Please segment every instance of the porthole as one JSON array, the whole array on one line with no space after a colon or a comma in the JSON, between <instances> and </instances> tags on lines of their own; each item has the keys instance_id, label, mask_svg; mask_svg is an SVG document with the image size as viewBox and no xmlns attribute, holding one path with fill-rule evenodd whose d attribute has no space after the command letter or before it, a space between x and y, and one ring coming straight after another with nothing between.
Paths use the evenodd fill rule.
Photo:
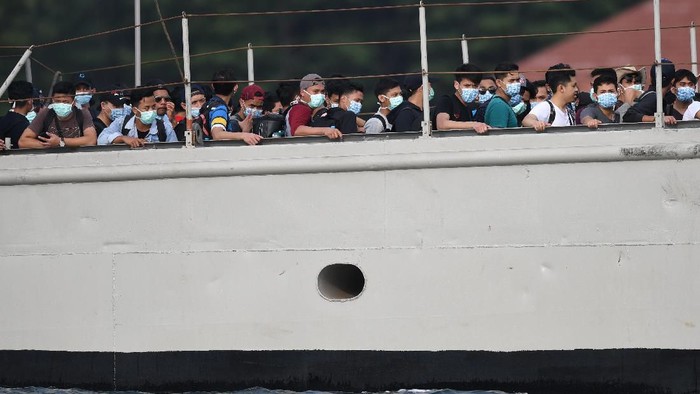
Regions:
<instances>
[{"instance_id":1,"label":"porthole","mask_svg":"<svg viewBox=\"0 0 700 394\"><path fill-rule=\"evenodd\" d=\"M332 301L345 301L353 299L359 296L365 288L365 279L363 273L357 266L350 264L333 264L325 267L321 270L318 276L318 289L321 295L325 298Z\"/></svg>"}]
</instances>

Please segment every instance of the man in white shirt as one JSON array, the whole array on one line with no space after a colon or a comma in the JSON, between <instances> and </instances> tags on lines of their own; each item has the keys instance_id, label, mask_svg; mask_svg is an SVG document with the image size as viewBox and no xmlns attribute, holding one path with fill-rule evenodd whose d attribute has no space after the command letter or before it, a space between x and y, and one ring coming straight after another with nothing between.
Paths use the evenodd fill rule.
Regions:
<instances>
[{"instance_id":1,"label":"man in white shirt","mask_svg":"<svg viewBox=\"0 0 700 394\"><path fill-rule=\"evenodd\" d=\"M578 87L575 75L575 71L567 64L560 63L549 68L545 75L546 81L553 93L552 98L546 102L535 106L523 120L522 125L525 127L533 127L537 132L541 132L550 126L571 126L575 125L575 114L568 108L568 104L575 101L578 91Z\"/></svg>"}]
</instances>

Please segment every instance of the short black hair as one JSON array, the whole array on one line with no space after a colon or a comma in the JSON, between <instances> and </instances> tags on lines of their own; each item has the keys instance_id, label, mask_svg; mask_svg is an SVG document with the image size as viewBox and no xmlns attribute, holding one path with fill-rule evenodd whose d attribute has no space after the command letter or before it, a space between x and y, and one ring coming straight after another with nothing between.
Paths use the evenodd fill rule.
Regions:
<instances>
[{"instance_id":1,"label":"short black hair","mask_svg":"<svg viewBox=\"0 0 700 394\"><path fill-rule=\"evenodd\" d=\"M602 75L600 76L594 81L593 86L594 91L597 95L597 91L600 86L607 84L611 84L616 87L617 87L616 76L612 76L605 74L607 75Z\"/></svg>"},{"instance_id":2,"label":"short black hair","mask_svg":"<svg viewBox=\"0 0 700 394\"><path fill-rule=\"evenodd\" d=\"M615 79L617 78L617 74L615 70L612 68L597 68L593 70L592 70L590 74L591 78L595 80L597 76L598 77L607 76L612 76L614 80Z\"/></svg>"},{"instance_id":3,"label":"short black hair","mask_svg":"<svg viewBox=\"0 0 700 394\"><path fill-rule=\"evenodd\" d=\"M364 93L364 89L362 85L354 82L349 82L343 85L342 84L342 89L339 94L339 96L347 95L357 91Z\"/></svg>"},{"instance_id":4,"label":"short black hair","mask_svg":"<svg viewBox=\"0 0 700 394\"><path fill-rule=\"evenodd\" d=\"M551 66L545 74L545 79L550 88L552 92L556 92L557 88L561 85L565 85L571 81L572 77L575 77L576 73L569 64L558 63L557 65Z\"/></svg>"},{"instance_id":5,"label":"short black hair","mask_svg":"<svg viewBox=\"0 0 700 394\"><path fill-rule=\"evenodd\" d=\"M276 92L280 102L284 107L288 106L299 94L300 90L299 83L298 81L283 81L285 82L280 82Z\"/></svg>"},{"instance_id":6,"label":"short black hair","mask_svg":"<svg viewBox=\"0 0 700 394\"><path fill-rule=\"evenodd\" d=\"M480 82L484 80L490 80L494 82L495 84L496 78L494 74L482 74L482 78Z\"/></svg>"},{"instance_id":7,"label":"short black hair","mask_svg":"<svg viewBox=\"0 0 700 394\"><path fill-rule=\"evenodd\" d=\"M212 86L215 94L226 96L231 95L238 84L237 82L232 82L236 80L233 70L228 68L215 72L212 77Z\"/></svg>"},{"instance_id":8,"label":"short black hair","mask_svg":"<svg viewBox=\"0 0 700 394\"><path fill-rule=\"evenodd\" d=\"M547 84L545 80L535 80L537 81L533 81L532 84L536 91L541 87L547 87Z\"/></svg>"},{"instance_id":9,"label":"short black hair","mask_svg":"<svg viewBox=\"0 0 700 394\"><path fill-rule=\"evenodd\" d=\"M350 84L350 80L339 74L334 74L329 77L325 82L326 93L328 97L332 96L332 95L336 94L340 96L347 89L349 84Z\"/></svg>"},{"instance_id":10,"label":"short black hair","mask_svg":"<svg viewBox=\"0 0 700 394\"><path fill-rule=\"evenodd\" d=\"M397 87L400 87L400 83L396 79L384 77L378 80L377 84L375 86L374 92L377 97L381 95L386 95L388 92L390 90Z\"/></svg>"},{"instance_id":11,"label":"short black hair","mask_svg":"<svg viewBox=\"0 0 700 394\"><path fill-rule=\"evenodd\" d=\"M8 87L7 91L8 93L8 98L16 103L15 106L23 107L28 101L28 100L33 98L34 94L34 89L33 85L29 82L25 81L13 81Z\"/></svg>"},{"instance_id":12,"label":"short black hair","mask_svg":"<svg viewBox=\"0 0 700 394\"><path fill-rule=\"evenodd\" d=\"M522 95L526 92L529 92L531 100L535 95L536 97L537 90L534 86L530 80L525 79L525 83L521 86L520 94Z\"/></svg>"},{"instance_id":13,"label":"short black hair","mask_svg":"<svg viewBox=\"0 0 700 394\"><path fill-rule=\"evenodd\" d=\"M143 98L153 96L155 89L152 87L137 87L132 90L130 98L131 99L131 103L134 107L138 107Z\"/></svg>"},{"instance_id":14,"label":"short black hair","mask_svg":"<svg viewBox=\"0 0 700 394\"><path fill-rule=\"evenodd\" d=\"M75 95L76 89L73 83L68 81L58 81L53 87L52 91L52 95L55 94L59 93L60 94Z\"/></svg>"},{"instance_id":15,"label":"short black hair","mask_svg":"<svg viewBox=\"0 0 700 394\"><path fill-rule=\"evenodd\" d=\"M697 84L697 78L690 70L684 69L680 69L675 72L673 80L674 85L683 79L686 78L693 84Z\"/></svg>"},{"instance_id":16,"label":"short black hair","mask_svg":"<svg viewBox=\"0 0 700 394\"><path fill-rule=\"evenodd\" d=\"M481 68L474 64L466 63L459 66L455 69L455 81L459 83L463 80L467 79L473 82L477 85L481 82L482 78L482 72Z\"/></svg>"},{"instance_id":17,"label":"short black hair","mask_svg":"<svg viewBox=\"0 0 700 394\"><path fill-rule=\"evenodd\" d=\"M142 86L149 86L153 87L153 90L166 90L170 96L171 92L169 88L163 80L159 79L153 79L148 81Z\"/></svg>"},{"instance_id":18,"label":"short black hair","mask_svg":"<svg viewBox=\"0 0 700 394\"><path fill-rule=\"evenodd\" d=\"M267 91L269 92L265 92L262 106L262 110L265 112L271 112L275 105L275 103L279 101L279 99L275 93L271 92Z\"/></svg>"},{"instance_id":19,"label":"short black hair","mask_svg":"<svg viewBox=\"0 0 700 394\"><path fill-rule=\"evenodd\" d=\"M497 79L501 80L505 78L508 74L514 71L519 71L519 66L513 63L500 63L495 67L494 72L494 77Z\"/></svg>"}]
</instances>

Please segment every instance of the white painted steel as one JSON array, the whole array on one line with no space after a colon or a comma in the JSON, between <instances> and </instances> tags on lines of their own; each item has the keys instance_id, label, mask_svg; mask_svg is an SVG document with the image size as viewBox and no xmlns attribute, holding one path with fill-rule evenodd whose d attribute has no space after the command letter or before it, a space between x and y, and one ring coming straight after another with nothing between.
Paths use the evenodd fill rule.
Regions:
<instances>
[{"instance_id":1,"label":"white painted steel","mask_svg":"<svg viewBox=\"0 0 700 394\"><path fill-rule=\"evenodd\" d=\"M31 58L28 58L25 63L25 80L28 82L32 83L33 81L32 69L31 62Z\"/></svg>"},{"instance_id":2,"label":"white painted steel","mask_svg":"<svg viewBox=\"0 0 700 394\"><path fill-rule=\"evenodd\" d=\"M700 148L700 128L672 131L599 132L552 135L512 135L310 144L94 152L3 156L1 175L20 184L0 187L0 199L13 202L0 228L0 348L87 351L243 350L322 349L345 350L517 350L633 348L700 349ZM316 289L317 273L333 262L360 266L366 277L366 290L354 301L329 303ZM50 184L32 184L31 174L52 169L84 178L87 167L101 174L127 173L132 181L74 182L69 179ZM217 176L177 176L189 165L203 168L209 164ZM332 161L367 163L351 170L335 172ZM593 152L602 148L601 161L566 157ZM251 176L243 170L256 163L266 170ZM295 168L306 160L304 171L275 171L286 166ZM163 171L162 179L150 179L154 165ZM606 160L607 149L618 150L618 160ZM386 167L393 159L410 165ZM143 167L144 180L131 175Z\"/></svg>"},{"instance_id":3,"label":"white painted steel","mask_svg":"<svg viewBox=\"0 0 700 394\"><path fill-rule=\"evenodd\" d=\"M185 84L186 119L188 120L187 125L190 126L192 118L191 111L192 106L191 103L191 75L190 58L189 35L188 20L183 12L182 25L183 51L183 61ZM188 127L185 133L186 147L190 148L194 146L193 135L191 127Z\"/></svg>"},{"instance_id":4,"label":"white painted steel","mask_svg":"<svg viewBox=\"0 0 700 394\"><path fill-rule=\"evenodd\" d=\"M660 0L653 0L654 16L654 42L656 65L655 64L656 72L656 103L655 124L657 128L663 128L665 125L664 119L663 104L662 83L661 46L660 14Z\"/></svg>"},{"instance_id":5,"label":"white painted steel","mask_svg":"<svg viewBox=\"0 0 700 394\"><path fill-rule=\"evenodd\" d=\"M250 85L254 84L255 79L254 72L254 55L252 45L251 43L248 43L247 56L247 62L248 80L248 84Z\"/></svg>"},{"instance_id":6,"label":"white painted steel","mask_svg":"<svg viewBox=\"0 0 700 394\"><path fill-rule=\"evenodd\" d=\"M141 19L140 0L134 0L134 23L135 27L134 32L134 39L135 73L135 86L140 86L141 84Z\"/></svg>"},{"instance_id":7,"label":"white painted steel","mask_svg":"<svg viewBox=\"0 0 700 394\"><path fill-rule=\"evenodd\" d=\"M4 94L6 90L24 65L24 63L28 60L32 53L33 46L30 46L24 53L13 69L8 76L5 81L0 87L0 97Z\"/></svg>"},{"instance_id":8,"label":"white painted steel","mask_svg":"<svg viewBox=\"0 0 700 394\"><path fill-rule=\"evenodd\" d=\"M421 57L422 85L423 89L422 99L423 105L423 113L422 132L424 137L429 136L431 132L430 119L429 90L428 65L427 42L426 22L425 13L425 8L421 0L419 10L420 47Z\"/></svg>"},{"instance_id":9,"label":"white painted steel","mask_svg":"<svg viewBox=\"0 0 700 394\"><path fill-rule=\"evenodd\" d=\"M461 44L462 60L463 64L465 64L469 63L469 57L468 42L465 35L464 34L462 35Z\"/></svg>"},{"instance_id":10,"label":"white painted steel","mask_svg":"<svg viewBox=\"0 0 700 394\"><path fill-rule=\"evenodd\" d=\"M694 21L693 21L689 30L690 34L690 42L691 64L691 68L693 75L698 76L698 64L697 45L696 26ZM698 87L696 83L696 91L700 91Z\"/></svg>"}]
</instances>

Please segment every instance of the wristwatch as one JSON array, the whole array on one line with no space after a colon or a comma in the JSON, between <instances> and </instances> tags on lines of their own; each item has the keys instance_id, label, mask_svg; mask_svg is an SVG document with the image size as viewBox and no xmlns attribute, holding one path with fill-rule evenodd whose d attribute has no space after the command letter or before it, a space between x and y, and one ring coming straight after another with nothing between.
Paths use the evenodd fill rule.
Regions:
<instances>
[{"instance_id":1,"label":"wristwatch","mask_svg":"<svg viewBox=\"0 0 700 394\"><path fill-rule=\"evenodd\" d=\"M65 138L61 138L59 142L59 146L61 147L65 147L66 145L64 139Z\"/></svg>"}]
</instances>

